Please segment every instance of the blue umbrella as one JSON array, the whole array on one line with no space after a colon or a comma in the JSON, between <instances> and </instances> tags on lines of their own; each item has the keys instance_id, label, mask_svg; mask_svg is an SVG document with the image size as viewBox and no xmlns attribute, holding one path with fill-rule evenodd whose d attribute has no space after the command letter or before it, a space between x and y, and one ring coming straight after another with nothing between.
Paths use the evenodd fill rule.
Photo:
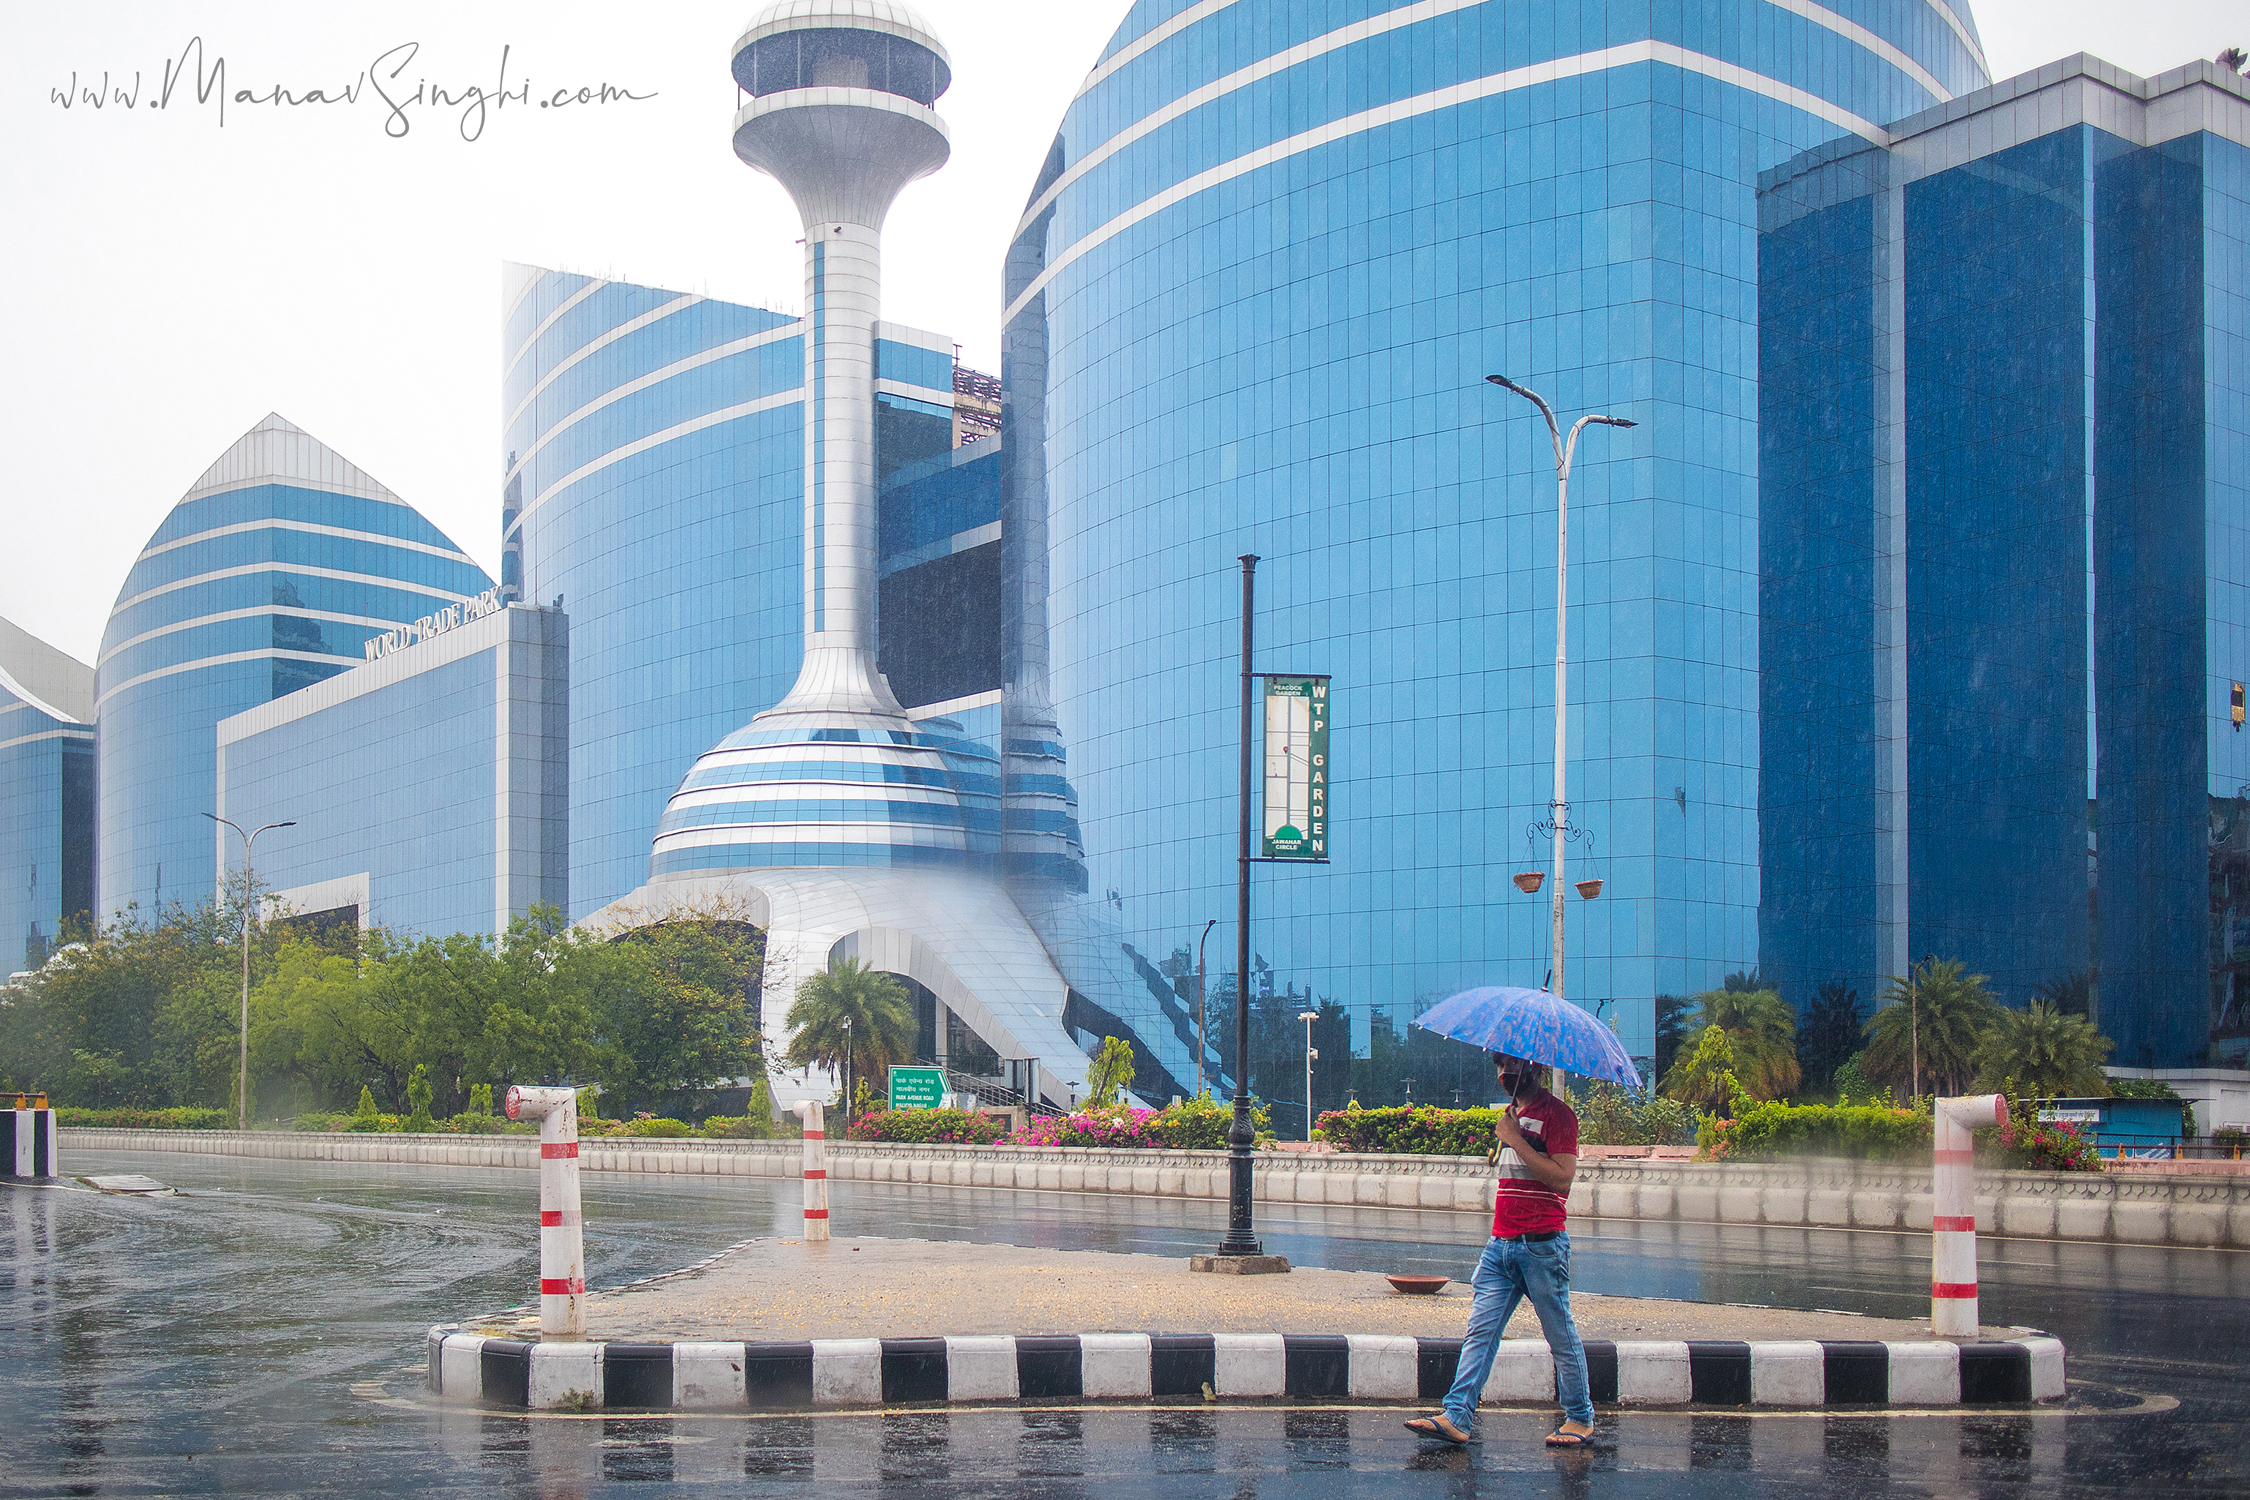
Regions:
<instances>
[{"instance_id":1,"label":"blue umbrella","mask_svg":"<svg viewBox=\"0 0 2250 1500\"><path fill-rule=\"evenodd\" d=\"M1459 993L1426 1010L1413 1024L1490 1052L1497 1052L1558 1067L1570 1073L1610 1080L1637 1089L1642 1081L1617 1035L1592 1014L1547 991L1512 987L1481 987Z\"/></svg>"}]
</instances>

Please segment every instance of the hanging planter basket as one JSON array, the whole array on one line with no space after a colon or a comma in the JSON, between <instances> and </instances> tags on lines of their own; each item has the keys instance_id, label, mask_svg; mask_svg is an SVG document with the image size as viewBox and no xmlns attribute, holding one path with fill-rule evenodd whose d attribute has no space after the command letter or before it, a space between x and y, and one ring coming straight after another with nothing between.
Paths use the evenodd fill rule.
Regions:
<instances>
[{"instance_id":1,"label":"hanging planter basket","mask_svg":"<svg viewBox=\"0 0 2250 1500\"><path fill-rule=\"evenodd\" d=\"M1544 872L1529 871L1516 874L1513 878L1513 882L1519 890L1527 894L1539 892L1545 878Z\"/></svg>"},{"instance_id":2,"label":"hanging planter basket","mask_svg":"<svg viewBox=\"0 0 2250 1500\"><path fill-rule=\"evenodd\" d=\"M1603 885L1602 879L1598 878L1576 881L1576 888L1582 899L1592 900L1599 895Z\"/></svg>"}]
</instances>

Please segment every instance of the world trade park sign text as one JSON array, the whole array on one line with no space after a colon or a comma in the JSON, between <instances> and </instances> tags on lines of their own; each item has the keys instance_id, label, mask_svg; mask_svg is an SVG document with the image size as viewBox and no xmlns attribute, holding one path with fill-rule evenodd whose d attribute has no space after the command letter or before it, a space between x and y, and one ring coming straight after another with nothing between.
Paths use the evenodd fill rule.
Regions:
<instances>
[{"instance_id":1,"label":"world trade park sign text","mask_svg":"<svg viewBox=\"0 0 2250 1500\"><path fill-rule=\"evenodd\" d=\"M1271 861L1328 862L1330 682L1329 676L1265 674L1265 716L1263 796L1263 858Z\"/></svg>"}]
</instances>

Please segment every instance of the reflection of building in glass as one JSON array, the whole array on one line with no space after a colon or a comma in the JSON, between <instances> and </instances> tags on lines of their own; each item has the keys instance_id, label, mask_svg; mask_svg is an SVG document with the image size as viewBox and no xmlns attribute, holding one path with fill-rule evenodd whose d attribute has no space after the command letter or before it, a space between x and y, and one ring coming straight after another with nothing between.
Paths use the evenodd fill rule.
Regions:
<instances>
[{"instance_id":1,"label":"reflection of building in glass","mask_svg":"<svg viewBox=\"0 0 2250 1500\"><path fill-rule=\"evenodd\" d=\"M1261 554L1261 668L1335 673L1336 759L1348 796L1328 867L1259 875L1257 949L1280 979L1344 1007L1362 1052L1372 1023L1468 984L1541 981L1547 916L1507 882L1550 789L1553 487L1545 431L1480 379L1502 370L1567 410L1618 410L1642 425L1586 443L1574 481L1574 818L1592 831L1602 899L1573 906L1575 993L1614 1016L1636 1055L1652 1052L1651 995L1702 988L1758 956L1755 173L1840 134L1880 140L1880 125L1988 81L1965 4L1891 0L1863 14L1735 1L1664 11L1591 4L1456 4L1329 9L1247 0L1231 6L1136 6L1069 109L1010 248L1004 322L1010 528L1022 539L1011 611L1010 740L1068 747L1071 797L1051 799L1055 866L1083 833L1083 891L1051 897L1050 945L1085 996L1130 1024L1176 1079L1196 1072L1180 988L1159 963L1231 907L1237 554ZM1060 782L1060 757L1022 772Z\"/></svg>"},{"instance_id":2,"label":"reflection of building in glass","mask_svg":"<svg viewBox=\"0 0 2250 1500\"><path fill-rule=\"evenodd\" d=\"M173 509L135 560L108 621L97 663L99 770L98 913L205 899L229 857L219 830L205 816L214 809L215 725L221 719L327 678L365 660L364 642L489 588L485 573L414 509L356 467L277 415L270 415L223 453Z\"/></svg>"},{"instance_id":3,"label":"reflection of building in glass","mask_svg":"<svg viewBox=\"0 0 2250 1500\"><path fill-rule=\"evenodd\" d=\"M2250 745L2231 723L2231 697L2250 670L2250 405L2250 85L2207 62L2145 81L2081 56L1890 125L1885 144L1843 141L1800 156L1763 180L1761 198L1763 870L1762 967L1796 999L1832 979L1872 994L1924 953L1961 958L2013 1005L2085 987L2124 1067L2192 1067L2243 1027L2233 985L2239 790L2250 777Z\"/></svg>"},{"instance_id":4,"label":"reflection of building in glass","mask_svg":"<svg viewBox=\"0 0 2250 1500\"><path fill-rule=\"evenodd\" d=\"M248 828L292 818L298 826L257 846L257 875L273 898L299 916L425 934L499 932L537 905L568 906L568 626L561 613L518 604L488 614L218 723L218 813Z\"/></svg>"},{"instance_id":5,"label":"reflection of building in glass","mask_svg":"<svg viewBox=\"0 0 2250 1500\"><path fill-rule=\"evenodd\" d=\"M40 965L50 955L65 921L86 919L94 908L94 670L0 619L0 977Z\"/></svg>"}]
</instances>

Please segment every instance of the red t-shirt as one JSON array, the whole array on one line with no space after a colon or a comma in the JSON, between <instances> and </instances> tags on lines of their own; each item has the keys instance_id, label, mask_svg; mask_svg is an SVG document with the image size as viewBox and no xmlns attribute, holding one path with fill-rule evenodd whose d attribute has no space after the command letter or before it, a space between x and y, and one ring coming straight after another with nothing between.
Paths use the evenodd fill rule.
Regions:
<instances>
[{"instance_id":1,"label":"red t-shirt","mask_svg":"<svg viewBox=\"0 0 2250 1500\"><path fill-rule=\"evenodd\" d=\"M1566 1217L1566 1194L1558 1193L1538 1180L1521 1161L1513 1148L1502 1146L1498 1158L1498 1177L1492 1233L1497 1237L1564 1230ZM1574 1112L1558 1097L1543 1088L1519 1098L1517 1122L1529 1144L1549 1155L1577 1155L1580 1129Z\"/></svg>"}]
</instances>

